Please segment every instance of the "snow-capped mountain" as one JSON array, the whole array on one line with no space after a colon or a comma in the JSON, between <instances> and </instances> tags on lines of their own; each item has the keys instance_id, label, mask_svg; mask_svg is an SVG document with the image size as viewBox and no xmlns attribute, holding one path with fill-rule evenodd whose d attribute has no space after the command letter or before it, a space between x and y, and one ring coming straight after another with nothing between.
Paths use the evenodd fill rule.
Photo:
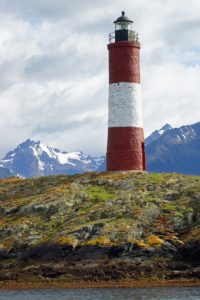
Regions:
<instances>
[{"instance_id":1,"label":"snow-capped mountain","mask_svg":"<svg viewBox=\"0 0 200 300\"><path fill-rule=\"evenodd\" d=\"M17 148L7 154L0 162L0 166L8 169L19 176L26 177L24 178L39 176L43 176L59 174L69 174L82 173L88 171L97 171L103 162L105 157L94 157L87 155L85 155L81 152L61 152L60 150L46 146L42 143L40 141L36 142L29 139L21 144L17 146Z\"/></svg>"},{"instance_id":2,"label":"snow-capped mountain","mask_svg":"<svg viewBox=\"0 0 200 300\"><path fill-rule=\"evenodd\" d=\"M147 145L157 140L164 134L170 130L174 128L169 124L165 124L160 130L157 130L153 132L150 136L145 139L145 145Z\"/></svg>"},{"instance_id":3,"label":"snow-capped mountain","mask_svg":"<svg viewBox=\"0 0 200 300\"><path fill-rule=\"evenodd\" d=\"M105 156L95 157L89 155L85 155L81 152L62 152L57 149L46 146L39 141L38 142L32 141L28 139L28 140L21 144L15 149L7 154L0 162L0 177L6 177L15 175L27 178L31 177L52 175L61 174L70 174L81 173L91 171L105 171L106 167ZM174 172L186 174L193 174L200 175L200 123L196 123L196 124L174 128L171 125L167 124L160 129L155 131L145 140L147 161L147 170L150 172Z\"/></svg>"},{"instance_id":4,"label":"snow-capped mountain","mask_svg":"<svg viewBox=\"0 0 200 300\"><path fill-rule=\"evenodd\" d=\"M147 166L147 171L158 172L174 172L186 174L200 175L200 122L192 125L184 126L179 128L175 128L168 130L159 137L151 142L146 144Z\"/></svg>"}]
</instances>

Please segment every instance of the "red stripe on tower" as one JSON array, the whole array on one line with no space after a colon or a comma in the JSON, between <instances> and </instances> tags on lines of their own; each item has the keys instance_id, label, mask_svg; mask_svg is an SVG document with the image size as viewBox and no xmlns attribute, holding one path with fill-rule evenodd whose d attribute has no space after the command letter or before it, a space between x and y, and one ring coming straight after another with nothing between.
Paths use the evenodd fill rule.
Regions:
<instances>
[{"instance_id":1,"label":"red stripe on tower","mask_svg":"<svg viewBox=\"0 0 200 300\"><path fill-rule=\"evenodd\" d=\"M144 171L146 168L145 157L144 136L142 110L141 101L140 78L140 44L138 40L138 35L132 29L132 25L133 21L126 17L124 12L122 12L122 16L115 21L115 34L110 36L110 44L108 45L109 55L109 100L108 107L109 111L108 132L107 157L107 171L129 171L127 170Z\"/></svg>"}]
</instances>

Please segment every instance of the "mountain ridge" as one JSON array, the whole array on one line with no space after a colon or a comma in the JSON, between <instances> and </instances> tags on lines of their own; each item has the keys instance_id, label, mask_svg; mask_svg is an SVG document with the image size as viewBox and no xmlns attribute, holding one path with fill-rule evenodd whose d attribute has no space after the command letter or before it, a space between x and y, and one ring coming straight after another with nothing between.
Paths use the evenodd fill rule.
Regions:
<instances>
[{"instance_id":1,"label":"mountain ridge","mask_svg":"<svg viewBox=\"0 0 200 300\"><path fill-rule=\"evenodd\" d=\"M149 135L145 140L145 145L149 145L148 144L153 142L154 141L158 140L161 136L170 130L174 129L173 128L170 124L166 123L161 129L157 130L156 130Z\"/></svg>"},{"instance_id":2,"label":"mountain ridge","mask_svg":"<svg viewBox=\"0 0 200 300\"><path fill-rule=\"evenodd\" d=\"M200 122L194 124L181 126L180 128L174 128L164 133L159 139L154 141L146 146L147 162L147 169L153 172L174 172L183 174L200 175Z\"/></svg>"},{"instance_id":3,"label":"mountain ridge","mask_svg":"<svg viewBox=\"0 0 200 300\"><path fill-rule=\"evenodd\" d=\"M62 174L68 174L83 173L87 171L93 171L97 170L103 161L103 157L93 157L89 155L86 155L81 152L71 152L61 151L56 148L53 148L45 145L39 141L36 142L32 140L28 139L26 141L20 144L12 151L8 152L4 158L0 162L0 166L4 167L11 170L15 173L23 177L32 177L53 175Z\"/></svg>"},{"instance_id":4,"label":"mountain ridge","mask_svg":"<svg viewBox=\"0 0 200 300\"><path fill-rule=\"evenodd\" d=\"M80 151L72 152L60 151L59 149L50 147L45 145L39 141L35 141L28 139L26 141L20 144L12 151L8 152L2 160L0 160L0 167L8 170L13 176L15 175L20 176L25 178L43 176L65 174L72 174L88 172L92 171L101 172L106 170L106 165L105 156L96 157L90 155L86 155ZM200 122L190 125L185 125L178 128L173 128L170 124L166 124L160 129L155 131L145 139L147 162L147 171L152 172L174 172L188 174L200 175Z\"/></svg>"}]
</instances>

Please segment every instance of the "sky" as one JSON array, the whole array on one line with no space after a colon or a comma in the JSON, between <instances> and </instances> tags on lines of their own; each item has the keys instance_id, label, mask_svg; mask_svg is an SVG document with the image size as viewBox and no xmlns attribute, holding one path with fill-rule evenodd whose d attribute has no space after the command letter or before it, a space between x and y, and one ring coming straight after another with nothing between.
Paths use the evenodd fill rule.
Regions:
<instances>
[{"instance_id":1,"label":"sky","mask_svg":"<svg viewBox=\"0 0 200 300\"><path fill-rule=\"evenodd\" d=\"M107 138L108 92L108 34L114 30L113 21L120 16L123 9L134 22L134 28L139 34L141 45L141 74L142 96L145 136L167 123L175 127L200 122L200 12L200 0L103 0L99 1L93 0L0 0L0 158L26 139L40 140L47 145L67 151L82 151L87 154L98 155L105 154Z\"/></svg>"}]
</instances>

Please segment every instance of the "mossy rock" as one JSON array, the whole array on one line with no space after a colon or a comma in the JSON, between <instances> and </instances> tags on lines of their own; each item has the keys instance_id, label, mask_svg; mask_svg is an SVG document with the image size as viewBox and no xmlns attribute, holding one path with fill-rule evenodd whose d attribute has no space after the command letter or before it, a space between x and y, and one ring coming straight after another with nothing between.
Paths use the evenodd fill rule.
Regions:
<instances>
[{"instance_id":1,"label":"mossy rock","mask_svg":"<svg viewBox=\"0 0 200 300\"><path fill-rule=\"evenodd\" d=\"M53 243L57 239L58 243L75 247L77 243L81 244L88 243L103 245L109 245L129 242L138 244L138 248L147 247L156 247L162 245L168 235L176 235L178 240L183 241L199 239L200 197L199 199L200 177L178 175L180 174L164 174L124 173L119 172L115 173L92 173L70 176L53 176L34 179L12 179L0 180L0 206L1 210L0 231L1 243L6 245L9 239L9 246L18 243L22 245L32 241L28 247L32 247L31 243ZM171 243L177 243L173 239Z\"/></svg>"}]
</instances>

